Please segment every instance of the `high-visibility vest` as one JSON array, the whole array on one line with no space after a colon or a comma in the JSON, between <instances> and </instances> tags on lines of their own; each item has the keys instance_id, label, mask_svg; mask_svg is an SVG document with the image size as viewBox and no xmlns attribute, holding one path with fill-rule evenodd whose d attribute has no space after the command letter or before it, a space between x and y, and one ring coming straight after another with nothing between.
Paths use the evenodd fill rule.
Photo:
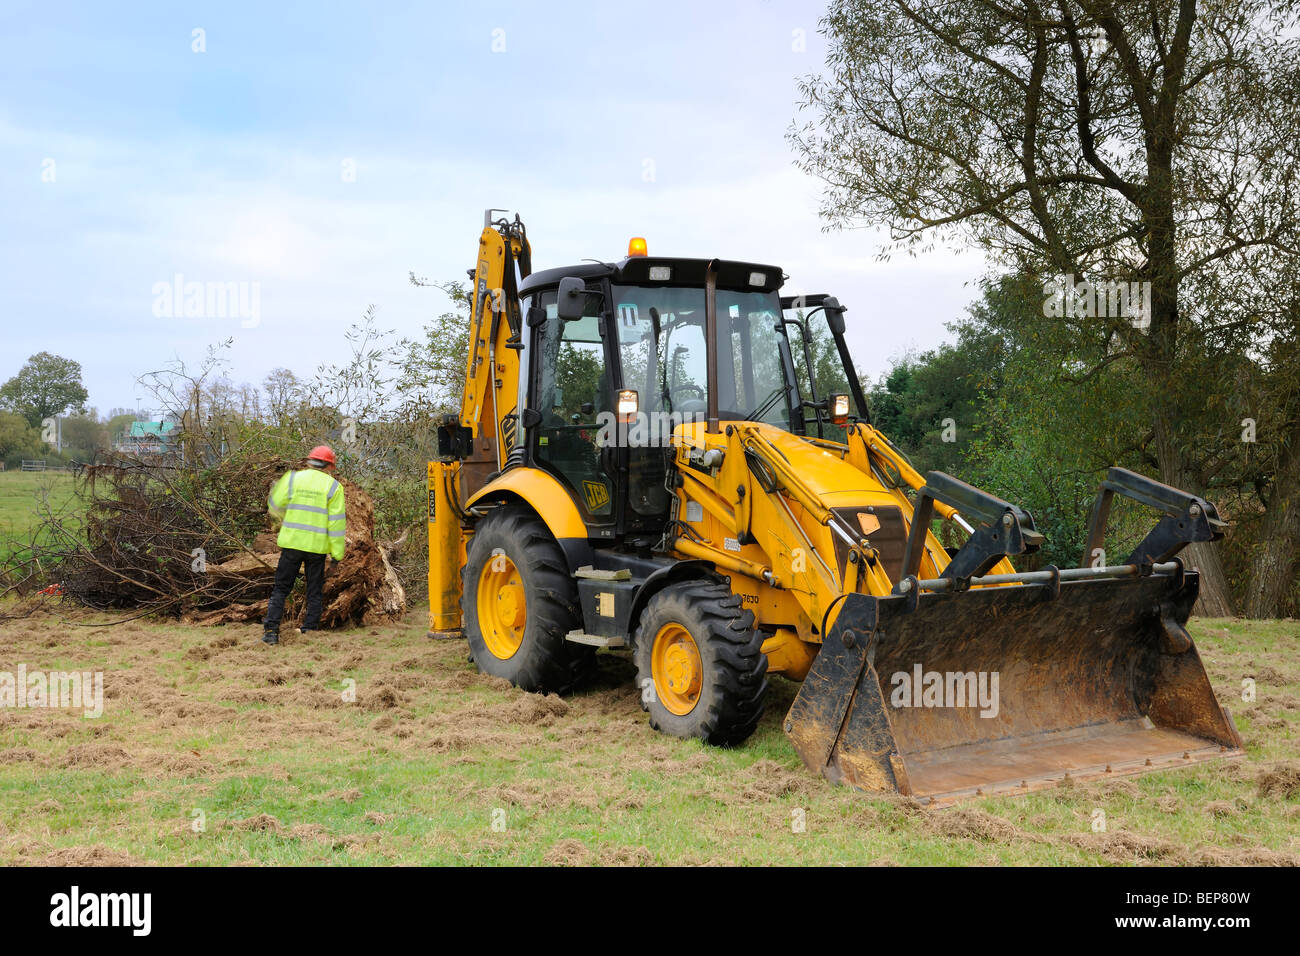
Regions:
<instances>
[{"instance_id":1,"label":"high-visibility vest","mask_svg":"<svg viewBox=\"0 0 1300 956\"><path fill-rule=\"evenodd\" d=\"M276 542L281 547L321 554L330 554L337 560L342 560L345 552L346 519L345 514L345 496L341 483L323 470L305 469L285 473L274 485L268 498L268 512L283 523Z\"/></svg>"}]
</instances>

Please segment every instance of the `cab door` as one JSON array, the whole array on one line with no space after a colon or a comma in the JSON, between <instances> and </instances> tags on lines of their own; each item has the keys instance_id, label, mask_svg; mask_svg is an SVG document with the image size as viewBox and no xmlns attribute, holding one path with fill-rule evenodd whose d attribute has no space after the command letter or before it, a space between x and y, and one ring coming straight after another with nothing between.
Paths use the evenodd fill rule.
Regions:
<instances>
[{"instance_id":1,"label":"cab door","mask_svg":"<svg viewBox=\"0 0 1300 956\"><path fill-rule=\"evenodd\" d=\"M609 425L613 420L613 386L601 314L602 296L590 295L582 318L563 322L557 315L555 290L537 292L534 305L546 312L546 321L535 328L532 345L529 407L540 415L540 422L531 429L533 462L558 477L569 489L584 516L593 537L613 537L617 510L616 486L608 447Z\"/></svg>"}]
</instances>

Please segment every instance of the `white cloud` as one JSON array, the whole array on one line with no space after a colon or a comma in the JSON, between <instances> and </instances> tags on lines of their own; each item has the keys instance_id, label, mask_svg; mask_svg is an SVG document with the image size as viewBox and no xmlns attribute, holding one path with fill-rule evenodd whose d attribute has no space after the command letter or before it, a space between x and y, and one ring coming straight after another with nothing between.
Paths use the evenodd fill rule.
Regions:
<instances>
[{"instance_id":1,"label":"white cloud","mask_svg":"<svg viewBox=\"0 0 1300 956\"><path fill-rule=\"evenodd\" d=\"M878 261L879 235L863 230L825 233L817 216L818 184L791 166L782 146L746 159L744 174L727 167L726 156L701 156L698 169L683 165L684 155L657 165L655 182L642 182L639 161L621 177L586 181L530 165L526 155L471 156L458 149L439 158L286 150L270 141L213 139L154 145L142 154L184 160L144 166L121 161L132 152L126 144L67 140L68 153L89 156L85 184L67 191L76 208L62 211L69 231L49 239L82 248L94 262L114 265L56 291L27 289L32 299L81 321L96 350L82 359L95 404L124 404L135 373L158 367L175 353L195 364L209 343L234 335L232 378L257 383L273 367L289 364L301 373L340 359L344 332L369 304L377 305L380 325L413 336L443 304L440 294L408 284L408 270L436 280L460 279L473 260L485 206L518 209L528 225L537 269L592 259L619 260L633 234L647 237L653 254L738 258L781 265L790 276L788 291L835 293L850 309L849 339L856 359L873 378L904 350L934 347L976 292L965 284L984 270L977 256L936 255ZM260 281L263 322L255 329L240 329L236 321L157 319L150 313L151 287L179 273L198 281ZM0 142L40 140L35 134L0 126ZM22 333L27 352L47 347L39 327ZM349 155L357 160L357 181L341 182L340 161Z\"/></svg>"}]
</instances>

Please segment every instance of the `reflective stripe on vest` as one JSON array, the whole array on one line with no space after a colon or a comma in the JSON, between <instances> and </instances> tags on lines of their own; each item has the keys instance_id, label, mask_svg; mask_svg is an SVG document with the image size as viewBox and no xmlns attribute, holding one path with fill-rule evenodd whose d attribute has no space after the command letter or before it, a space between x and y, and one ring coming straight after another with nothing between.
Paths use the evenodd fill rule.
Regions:
<instances>
[{"instance_id":1,"label":"reflective stripe on vest","mask_svg":"<svg viewBox=\"0 0 1300 956\"><path fill-rule=\"evenodd\" d=\"M289 473L286 512L277 541L280 547L324 554L338 551L338 545L331 547L331 539L344 537L346 529L337 523L346 518L343 513L331 515L329 504L341 487L338 481L322 471L312 469Z\"/></svg>"}]
</instances>

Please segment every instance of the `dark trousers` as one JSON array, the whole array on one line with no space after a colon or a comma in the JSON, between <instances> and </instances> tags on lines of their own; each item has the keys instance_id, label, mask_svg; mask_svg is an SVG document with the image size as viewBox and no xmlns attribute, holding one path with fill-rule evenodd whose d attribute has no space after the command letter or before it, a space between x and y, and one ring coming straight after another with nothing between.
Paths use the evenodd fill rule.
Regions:
<instances>
[{"instance_id":1,"label":"dark trousers","mask_svg":"<svg viewBox=\"0 0 1300 956\"><path fill-rule=\"evenodd\" d=\"M275 574L273 590L268 603L268 609L264 624L265 630L277 633L284 611L284 603L296 580L300 566L305 566L306 598L305 614L302 627L313 628L318 626L322 612L324 575L326 555L286 548L282 550Z\"/></svg>"}]
</instances>

